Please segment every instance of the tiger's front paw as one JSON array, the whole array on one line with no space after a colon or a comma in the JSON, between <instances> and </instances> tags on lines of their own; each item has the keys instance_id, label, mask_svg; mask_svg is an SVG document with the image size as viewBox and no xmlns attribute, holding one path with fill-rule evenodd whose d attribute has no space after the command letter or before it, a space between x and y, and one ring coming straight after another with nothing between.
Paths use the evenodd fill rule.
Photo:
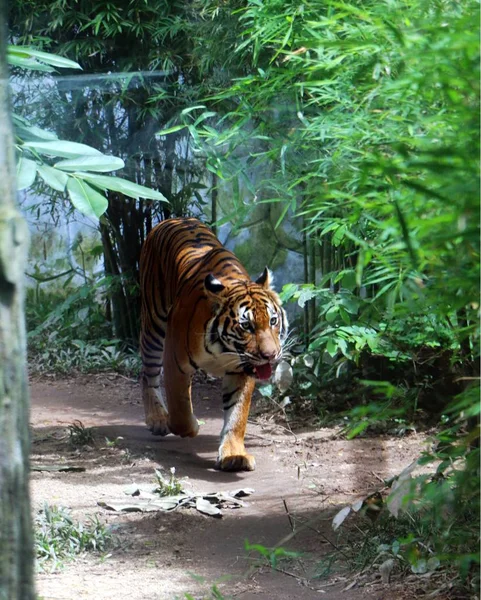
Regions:
<instances>
[{"instance_id":1,"label":"tiger's front paw","mask_svg":"<svg viewBox=\"0 0 481 600\"><path fill-rule=\"evenodd\" d=\"M159 403L156 402L151 404L148 408L145 421L148 428L152 433L154 435L167 436L170 432L168 424L168 417L167 413Z\"/></svg>"},{"instance_id":2,"label":"tiger's front paw","mask_svg":"<svg viewBox=\"0 0 481 600\"><path fill-rule=\"evenodd\" d=\"M171 432L166 420L161 420L153 418L146 418L146 425L153 435L166 436Z\"/></svg>"},{"instance_id":3,"label":"tiger's front paw","mask_svg":"<svg viewBox=\"0 0 481 600\"><path fill-rule=\"evenodd\" d=\"M219 470L232 472L239 471L254 471L256 466L256 462L254 456L247 454L239 455L224 456L223 458L218 458L216 463L215 468Z\"/></svg>"},{"instance_id":4,"label":"tiger's front paw","mask_svg":"<svg viewBox=\"0 0 481 600\"><path fill-rule=\"evenodd\" d=\"M172 434L182 437L194 437L198 434L199 428L199 424L195 416L193 415L186 421L174 421L169 418L168 425L169 429Z\"/></svg>"}]
</instances>

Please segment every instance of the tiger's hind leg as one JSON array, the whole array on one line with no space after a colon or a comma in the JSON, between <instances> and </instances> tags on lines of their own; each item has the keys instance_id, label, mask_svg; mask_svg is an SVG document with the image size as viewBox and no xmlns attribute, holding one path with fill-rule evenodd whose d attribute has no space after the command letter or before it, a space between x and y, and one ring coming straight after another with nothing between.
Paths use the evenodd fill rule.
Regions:
<instances>
[{"instance_id":1,"label":"tiger's hind leg","mask_svg":"<svg viewBox=\"0 0 481 600\"><path fill-rule=\"evenodd\" d=\"M176 341L172 332L178 329L170 323L166 338L164 378L168 411L168 425L169 429L172 433L181 437L195 437L199 429L199 424L193 412L191 397L191 378L195 370L189 364L188 358L182 350L176 348Z\"/></svg>"},{"instance_id":2,"label":"tiger's hind leg","mask_svg":"<svg viewBox=\"0 0 481 600\"><path fill-rule=\"evenodd\" d=\"M216 468L226 471L253 471L256 465L254 457L245 451L244 440L251 399L255 385L255 381L252 377L242 374L240 375L225 375L223 381L223 394L224 426L221 433L221 437Z\"/></svg>"},{"instance_id":3,"label":"tiger's hind leg","mask_svg":"<svg viewBox=\"0 0 481 600\"><path fill-rule=\"evenodd\" d=\"M163 345L162 341L158 339L154 340L142 331L140 344L143 368L142 369L142 392L145 414L145 418L147 426L154 435L159 435L164 436L170 433L168 422L168 414L165 402L163 398L160 386L160 374L162 366L163 356Z\"/></svg>"}]
</instances>

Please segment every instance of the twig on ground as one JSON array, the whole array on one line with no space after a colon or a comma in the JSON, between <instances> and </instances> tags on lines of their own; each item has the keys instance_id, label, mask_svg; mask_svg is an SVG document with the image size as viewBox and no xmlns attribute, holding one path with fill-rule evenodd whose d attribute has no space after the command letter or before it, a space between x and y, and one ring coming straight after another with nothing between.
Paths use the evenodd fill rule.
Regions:
<instances>
[{"instance_id":1,"label":"twig on ground","mask_svg":"<svg viewBox=\"0 0 481 600\"><path fill-rule=\"evenodd\" d=\"M376 473L373 471L371 471L371 474L377 479L384 484L385 484L385 480Z\"/></svg>"},{"instance_id":2,"label":"twig on ground","mask_svg":"<svg viewBox=\"0 0 481 600\"><path fill-rule=\"evenodd\" d=\"M288 509L287 504L285 499L283 499L283 502L286 513L288 517L292 533L293 532L295 531L295 526L292 519Z\"/></svg>"}]
</instances>

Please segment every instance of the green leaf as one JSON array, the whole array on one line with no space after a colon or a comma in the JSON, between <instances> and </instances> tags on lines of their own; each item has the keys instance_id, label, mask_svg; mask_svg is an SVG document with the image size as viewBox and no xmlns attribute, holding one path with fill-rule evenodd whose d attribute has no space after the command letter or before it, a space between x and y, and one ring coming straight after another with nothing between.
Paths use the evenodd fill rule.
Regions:
<instances>
[{"instance_id":1,"label":"green leaf","mask_svg":"<svg viewBox=\"0 0 481 600\"><path fill-rule=\"evenodd\" d=\"M290 283L284 285L280 294L280 296L283 302L288 302L294 295L297 291L298 289L298 285L296 284Z\"/></svg>"},{"instance_id":2,"label":"green leaf","mask_svg":"<svg viewBox=\"0 0 481 600\"><path fill-rule=\"evenodd\" d=\"M33 141L24 143L22 148L26 148L36 150L38 153L52 156L68 158L76 158L84 156L102 156L101 152L87 145L69 141L57 140L58 141L44 142L39 142Z\"/></svg>"},{"instance_id":3,"label":"green leaf","mask_svg":"<svg viewBox=\"0 0 481 600\"><path fill-rule=\"evenodd\" d=\"M58 67L76 69L82 69L78 63L69 59L49 53L37 50L28 46L9 46L8 51L8 55L15 55L31 57L37 59L46 64Z\"/></svg>"},{"instance_id":4,"label":"green leaf","mask_svg":"<svg viewBox=\"0 0 481 600\"><path fill-rule=\"evenodd\" d=\"M22 142L31 140L36 141L34 140L52 141L58 139L55 133L42 129L36 126L32 126L28 121L19 115L13 114L12 116L12 120L17 134L21 136Z\"/></svg>"},{"instance_id":5,"label":"green leaf","mask_svg":"<svg viewBox=\"0 0 481 600\"><path fill-rule=\"evenodd\" d=\"M17 163L17 172L16 176L17 190L20 191L29 188L34 182L36 177L37 169L37 164L33 161L22 156L20 156Z\"/></svg>"},{"instance_id":6,"label":"green leaf","mask_svg":"<svg viewBox=\"0 0 481 600\"><path fill-rule=\"evenodd\" d=\"M107 189L121 193L133 198L143 198L161 201L168 203L168 200L159 192L138 184L116 177L96 175L91 175L87 173L75 173L76 176L86 180L92 184L102 189Z\"/></svg>"},{"instance_id":7,"label":"green leaf","mask_svg":"<svg viewBox=\"0 0 481 600\"><path fill-rule=\"evenodd\" d=\"M68 178L66 174L53 167L46 165L38 165L37 168L39 174L48 186L58 191L63 192L67 184Z\"/></svg>"},{"instance_id":8,"label":"green leaf","mask_svg":"<svg viewBox=\"0 0 481 600\"><path fill-rule=\"evenodd\" d=\"M204 109L205 107L205 105L198 105L194 106L185 108L187 109L182 110L180 114L183 115L187 114L195 110L200 109Z\"/></svg>"},{"instance_id":9,"label":"green leaf","mask_svg":"<svg viewBox=\"0 0 481 600\"><path fill-rule=\"evenodd\" d=\"M90 186L86 182L77 180L76 178L70 177L66 187L73 205L83 214L96 220L107 210L108 202L106 198Z\"/></svg>"},{"instance_id":10,"label":"green leaf","mask_svg":"<svg viewBox=\"0 0 481 600\"><path fill-rule=\"evenodd\" d=\"M179 131L186 128L186 125L176 125L169 128L159 131L156 135L162 136Z\"/></svg>"},{"instance_id":11,"label":"green leaf","mask_svg":"<svg viewBox=\"0 0 481 600\"><path fill-rule=\"evenodd\" d=\"M331 338L332 339L329 339L326 346L326 350L331 357L335 357L337 353L337 345L335 340Z\"/></svg>"},{"instance_id":12,"label":"green leaf","mask_svg":"<svg viewBox=\"0 0 481 600\"><path fill-rule=\"evenodd\" d=\"M359 302L356 298L352 297L342 297L340 301L340 303L345 309L348 313L356 315L358 312L359 306Z\"/></svg>"},{"instance_id":13,"label":"green leaf","mask_svg":"<svg viewBox=\"0 0 481 600\"><path fill-rule=\"evenodd\" d=\"M336 247L340 245L344 237L347 227L343 225L336 229L332 239L332 244Z\"/></svg>"},{"instance_id":14,"label":"green leaf","mask_svg":"<svg viewBox=\"0 0 481 600\"><path fill-rule=\"evenodd\" d=\"M110 156L101 155L99 156L86 156L75 159L61 161L55 164L55 167L67 171L76 171L81 170L99 172L108 172L121 169L125 166L124 162L121 158Z\"/></svg>"},{"instance_id":15,"label":"green leaf","mask_svg":"<svg viewBox=\"0 0 481 600\"><path fill-rule=\"evenodd\" d=\"M333 305L335 306L330 307L326 313L325 315L326 321L331 322L335 320L337 315L339 311L339 306L337 305Z\"/></svg>"},{"instance_id":16,"label":"green leaf","mask_svg":"<svg viewBox=\"0 0 481 600\"><path fill-rule=\"evenodd\" d=\"M301 290L301 291L298 298L298 305L302 308L305 306L306 302L310 300L316 296L316 295L315 291L309 288L305 288Z\"/></svg>"},{"instance_id":17,"label":"green leaf","mask_svg":"<svg viewBox=\"0 0 481 600\"><path fill-rule=\"evenodd\" d=\"M342 287L351 291L356 287L356 274L354 270L347 270L349 271L345 271L344 276L343 274L341 283Z\"/></svg>"},{"instance_id":18,"label":"green leaf","mask_svg":"<svg viewBox=\"0 0 481 600\"><path fill-rule=\"evenodd\" d=\"M29 70L32 70L46 72L53 72L54 70L52 67L41 63L31 58L14 55L8 53L7 58L8 65L15 66Z\"/></svg>"},{"instance_id":19,"label":"green leaf","mask_svg":"<svg viewBox=\"0 0 481 600\"><path fill-rule=\"evenodd\" d=\"M349 313L341 306L339 308L339 313L343 322L347 324L348 325L350 325L351 320L350 319Z\"/></svg>"}]
</instances>

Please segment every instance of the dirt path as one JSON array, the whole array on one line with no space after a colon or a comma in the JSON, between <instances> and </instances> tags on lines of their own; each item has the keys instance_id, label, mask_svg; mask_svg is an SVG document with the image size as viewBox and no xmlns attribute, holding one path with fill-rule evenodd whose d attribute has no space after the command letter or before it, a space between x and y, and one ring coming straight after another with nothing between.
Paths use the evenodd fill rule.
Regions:
<instances>
[{"instance_id":1,"label":"dirt path","mask_svg":"<svg viewBox=\"0 0 481 600\"><path fill-rule=\"evenodd\" d=\"M335 431L326 429L293 434L263 419L249 425L246 445L257 459L257 470L252 473L221 473L213 469L222 417L219 388L212 384L195 385L194 394L195 413L204 422L198 438L187 440L154 437L144 426L139 386L128 380L103 375L71 380L32 382L33 464L70 463L86 467L86 472L32 473L33 506L40 509L44 502L69 508L75 517L84 520L93 514L114 527L119 543L106 560L92 554L69 563L58 573L38 575L38 593L44 600L91 599L100 600L139 599L172 600L190 593L197 598L222 576L233 576L221 589L240 600L338 599L387 598L380 586L364 590L342 591L350 582L338 574L327 581L311 579L319 569L319 562L332 548L325 538L336 540L331 528L332 515L344 505L351 503L379 486L379 477L385 478L398 473L415 458L423 443L423 437L412 435L406 439L377 438L349 441L337 438ZM222 519L205 516L192 509L166 513L112 513L98 506L96 502L127 498L122 491L130 484L153 484L154 468L160 466L167 470L174 466L179 477L186 477L195 491L213 492L248 487L256 489L245 508L226 510ZM284 572L274 572L266 566L260 566L259 556L245 552L245 540L272 548L292 532L286 505L294 524L308 521L313 529L305 528L283 546L305 552L307 558L284 567ZM64 435L66 427L78 418L87 427L95 427L95 447L73 451ZM114 448L106 447L105 438L113 440L123 437ZM192 578L191 573L206 579L205 585Z\"/></svg>"}]
</instances>

